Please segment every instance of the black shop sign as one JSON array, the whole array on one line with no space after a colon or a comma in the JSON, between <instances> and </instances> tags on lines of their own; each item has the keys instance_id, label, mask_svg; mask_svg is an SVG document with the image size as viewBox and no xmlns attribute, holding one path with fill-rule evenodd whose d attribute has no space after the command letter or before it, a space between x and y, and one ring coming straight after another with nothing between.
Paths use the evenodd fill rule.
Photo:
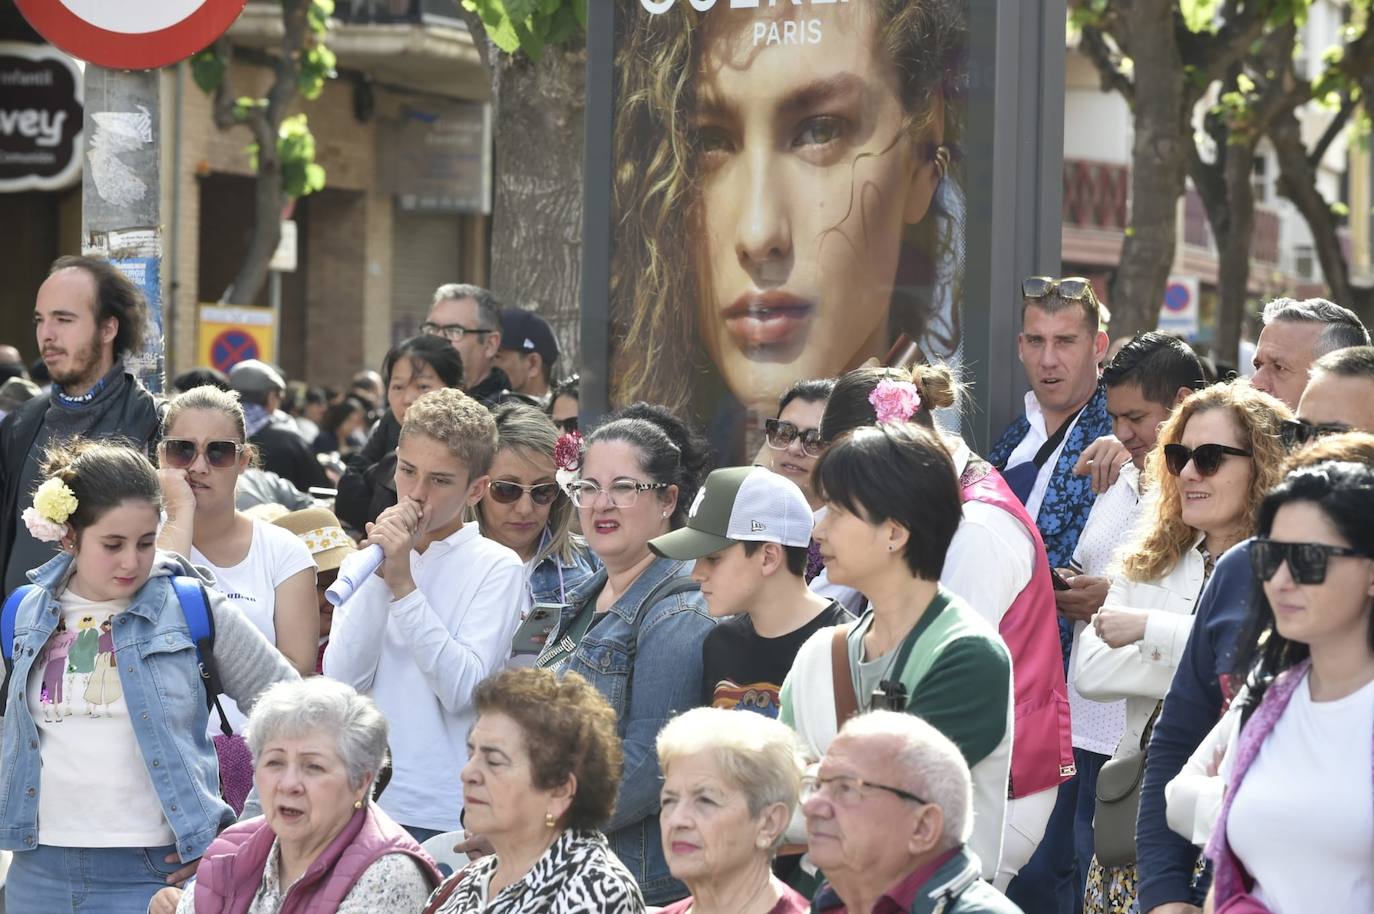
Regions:
<instances>
[{"instance_id":1,"label":"black shop sign","mask_svg":"<svg viewBox=\"0 0 1374 914\"><path fill-rule=\"evenodd\" d=\"M82 74L73 61L49 45L15 42L0 42L0 192L61 189L79 181L82 122Z\"/></svg>"}]
</instances>

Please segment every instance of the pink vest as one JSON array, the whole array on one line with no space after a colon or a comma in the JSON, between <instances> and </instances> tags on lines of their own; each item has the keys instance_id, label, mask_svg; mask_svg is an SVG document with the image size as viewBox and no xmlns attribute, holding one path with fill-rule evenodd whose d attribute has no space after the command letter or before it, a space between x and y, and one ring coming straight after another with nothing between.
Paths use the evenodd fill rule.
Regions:
<instances>
[{"instance_id":1,"label":"pink vest","mask_svg":"<svg viewBox=\"0 0 1374 914\"><path fill-rule=\"evenodd\" d=\"M332 914L368 867L387 854L403 853L417 861L433 889L442 879L433 862L414 839L374 804L370 804L354 813L342 830L290 889L281 908L281 914ZM215 838L202 858L193 888L196 914L245 914L259 888L275 836L263 816L234 824Z\"/></svg>"},{"instance_id":2,"label":"pink vest","mask_svg":"<svg viewBox=\"0 0 1374 914\"><path fill-rule=\"evenodd\" d=\"M1038 528L996 469L976 456L971 459L961 479L963 501L978 501L999 508L1016 518L1028 532L1034 545L1035 555L1031 579L1003 616L998 629L1012 657L1015 705L1009 796L1016 800L1057 786L1075 774L1071 737L1071 725L1057 615L1046 550Z\"/></svg>"}]
</instances>

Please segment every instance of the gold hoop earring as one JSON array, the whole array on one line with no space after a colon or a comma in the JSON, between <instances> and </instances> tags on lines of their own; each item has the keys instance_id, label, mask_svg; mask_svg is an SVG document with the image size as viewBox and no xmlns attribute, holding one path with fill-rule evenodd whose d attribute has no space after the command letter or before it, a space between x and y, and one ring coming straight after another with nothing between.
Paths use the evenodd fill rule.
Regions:
<instances>
[{"instance_id":1,"label":"gold hoop earring","mask_svg":"<svg viewBox=\"0 0 1374 914\"><path fill-rule=\"evenodd\" d=\"M360 799L355 801L353 805L356 810L361 810L363 807L363 801Z\"/></svg>"},{"instance_id":2,"label":"gold hoop earring","mask_svg":"<svg viewBox=\"0 0 1374 914\"><path fill-rule=\"evenodd\" d=\"M946 175L949 168L951 157L951 152L948 146L942 144L936 147L934 157L934 161L939 179L943 179Z\"/></svg>"}]
</instances>

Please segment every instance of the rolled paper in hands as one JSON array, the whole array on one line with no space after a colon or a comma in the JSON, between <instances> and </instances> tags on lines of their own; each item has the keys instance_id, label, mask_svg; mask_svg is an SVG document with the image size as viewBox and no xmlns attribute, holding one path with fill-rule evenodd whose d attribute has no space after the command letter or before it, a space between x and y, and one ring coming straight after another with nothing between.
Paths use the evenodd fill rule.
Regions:
<instances>
[{"instance_id":1,"label":"rolled paper in hands","mask_svg":"<svg viewBox=\"0 0 1374 914\"><path fill-rule=\"evenodd\" d=\"M326 598L333 606L338 607L348 600L362 583L379 568L385 558L382 548L374 543L346 557L340 564L336 581L326 589Z\"/></svg>"}]
</instances>

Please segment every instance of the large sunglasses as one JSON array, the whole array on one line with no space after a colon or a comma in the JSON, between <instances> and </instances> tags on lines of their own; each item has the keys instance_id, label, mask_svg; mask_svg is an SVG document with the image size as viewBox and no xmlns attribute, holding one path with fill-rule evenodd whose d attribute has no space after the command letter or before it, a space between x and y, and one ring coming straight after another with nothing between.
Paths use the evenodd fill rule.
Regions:
<instances>
[{"instance_id":1,"label":"large sunglasses","mask_svg":"<svg viewBox=\"0 0 1374 914\"><path fill-rule=\"evenodd\" d=\"M1205 444L1191 449L1183 444L1166 444L1163 449L1165 464L1169 474L1180 477L1189 462L1193 463L1198 474L1203 477L1210 477L1217 473L1225 456L1229 455L1247 457L1253 456L1250 451L1215 443Z\"/></svg>"},{"instance_id":2,"label":"large sunglasses","mask_svg":"<svg viewBox=\"0 0 1374 914\"><path fill-rule=\"evenodd\" d=\"M193 464L202 450L196 440L165 438L160 443L161 463L167 467L177 469L187 469ZM226 469L235 465L245 446L240 442L229 440L212 440L205 443L203 451L207 463L213 468Z\"/></svg>"},{"instance_id":3,"label":"large sunglasses","mask_svg":"<svg viewBox=\"0 0 1374 914\"><path fill-rule=\"evenodd\" d=\"M1295 449L1326 435L1342 433L1350 430L1349 426L1339 423L1312 423L1299 419L1290 420L1286 419L1281 421L1280 436L1285 447L1289 449Z\"/></svg>"},{"instance_id":4,"label":"large sunglasses","mask_svg":"<svg viewBox=\"0 0 1374 914\"><path fill-rule=\"evenodd\" d=\"M1065 301L1096 301L1090 280L1082 277L1067 277L1060 279L1044 276L1033 276L1024 280L1022 286L1023 298L1031 300L1043 299L1057 294L1059 298Z\"/></svg>"},{"instance_id":5,"label":"large sunglasses","mask_svg":"<svg viewBox=\"0 0 1374 914\"><path fill-rule=\"evenodd\" d=\"M1277 572L1280 566L1286 562L1294 582L1303 585L1319 585L1325 581L1329 558L1334 557L1370 557L1353 549L1316 543L1280 542L1265 538L1256 538L1250 543L1249 554L1253 572L1263 582L1269 582Z\"/></svg>"},{"instance_id":6,"label":"large sunglasses","mask_svg":"<svg viewBox=\"0 0 1374 914\"><path fill-rule=\"evenodd\" d=\"M562 434L570 434L578 431L579 427L578 416L574 415L563 419L558 419L552 420L554 424Z\"/></svg>"},{"instance_id":7,"label":"large sunglasses","mask_svg":"<svg viewBox=\"0 0 1374 914\"><path fill-rule=\"evenodd\" d=\"M819 456L825 448L825 441L822 437L819 429L813 428L801 430L793 423L776 419L770 419L765 421L765 433L767 445L776 450L785 450L795 441L800 439L803 453L813 457Z\"/></svg>"},{"instance_id":8,"label":"large sunglasses","mask_svg":"<svg viewBox=\"0 0 1374 914\"><path fill-rule=\"evenodd\" d=\"M526 486L514 482L497 480L490 483L488 490L494 501L503 504L511 504L517 502L525 493L529 493L530 497L534 504L541 506L551 504L560 494L559 486L555 483L545 483Z\"/></svg>"}]
</instances>

